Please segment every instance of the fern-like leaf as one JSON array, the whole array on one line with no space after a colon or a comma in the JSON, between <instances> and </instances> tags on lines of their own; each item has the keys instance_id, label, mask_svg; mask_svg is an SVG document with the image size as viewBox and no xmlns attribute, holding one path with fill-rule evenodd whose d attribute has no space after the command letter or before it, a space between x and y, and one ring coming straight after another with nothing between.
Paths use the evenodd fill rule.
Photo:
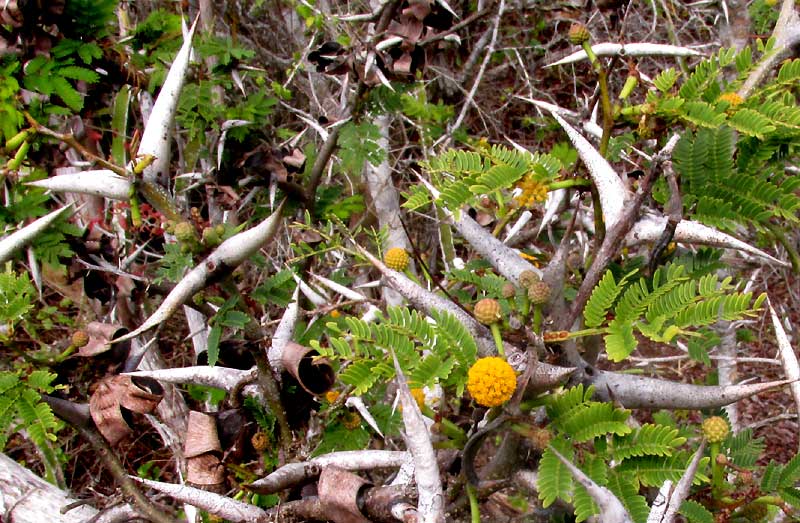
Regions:
<instances>
[{"instance_id":1,"label":"fern-like leaf","mask_svg":"<svg viewBox=\"0 0 800 523\"><path fill-rule=\"evenodd\" d=\"M671 456L675 449L686 442L686 438L679 436L678 429L663 425L645 424L632 433L621 437L615 436L613 440L613 454L615 459L621 461L631 457L638 457L647 455L660 456Z\"/></svg>"},{"instance_id":2,"label":"fern-like leaf","mask_svg":"<svg viewBox=\"0 0 800 523\"><path fill-rule=\"evenodd\" d=\"M594 289L585 307L584 312L585 323L587 327L598 327L605 321L606 315L624 287L627 282L628 275L624 276L617 284L612 273L609 269Z\"/></svg>"},{"instance_id":3,"label":"fern-like leaf","mask_svg":"<svg viewBox=\"0 0 800 523\"><path fill-rule=\"evenodd\" d=\"M765 444L762 438L753 438L753 432L751 428L746 428L735 434L730 434L724 444L725 447L729 449L730 460L738 467L751 467L755 465L758 459L762 454L765 448Z\"/></svg>"},{"instance_id":4,"label":"fern-like leaf","mask_svg":"<svg viewBox=\"0 0 800 523\"><path fill-rule=\"evenodd\" d=\"M555 420L552 423L571 436L574 441L579 442L590 441L597 437L608 434L613 434L621 436L630 433L632 429L625 422L629 416L630 412L616 407L611 403L589 402L576 412L572 413L566 419L562 417Z\"/></svg>"},{"instance_id":5,"label":"fern-like leaf","mask_svg":"<svg viewBox=\"0 0 800 523\"><path fill-rule=\"evenodd\" d=\"M436 328L437 340L442 343L446 343L459 364L467 368L471 366L476 360L478 351L476 343L472 336L463 324L451 313L444 311L432 311L431 314L436 323Z\"/></svg>"},{"instance_id":6,"label":"fern-like leaf","mask_svg":"<svg viewBox=\"0 0 800 523\"><path fill-rule=\"evenodd\" d=\"M689 523L714 523L714 515L706 509L703 505L693 500L684 500L679 509L679 513L686 517Z\"/></svg>"},{"instance_id":7,"label":"fern-like leaf","mask_svg":"<svg viewBox=\"0 0 800 523\"><path fill-rule=\"evenodd\" d=\"M646 486L659 487L666 481L677 482L685 471L690 460L691 456L684 452L676 452L671 456L652 456L632 457L623 461L616 469L621 472L634 474L638 481ZM708 477L696 473L693 484L697 484L708 481ZM701 468L707 463L709 458L705 457L701 462Z\"/></svg>"},{"instance_id":8,"label":"fern-like leaf","mask_svg":"<svg viewBox=\"0 0 800 523\"><path fill-rule=\"evenodd\" d=\"M764 468L762 477L761 486L762 492L774 492L779 486L783 470L783 466L771 460L770 463Z\"/></svg>"},{"instance_id":9,"label":"fern-like leaf","mask_svg":"<svg viewBox=\"0 0 800 523\"><path fill-rule=\"evenodd\" d=\"M408 376L409 386L413 388L420 388L433 385L437 381L447 379L451 372L455 362L450 358L443 361L439 355L435 354L429 354L424 358Z\"/></svg>"},{"instance_id":10,"label":"fern-like leaf","mask_svg":"<svg viewBox=\"0 0 800 523\"><path fill-rule=\"evenodd\" d=\"M339 377L343 383L353 386L355 395L360 395L366 393L377 381L381 379L381 375L378 371L376 364L363 360L351 364L340 373Z\"/></svg>"},{"instance_id":11,"label":"fern-like leaf","mask_svg":"<svg viewBox=\"0 0 800 523\"><path fill-rule=\"evenodd\" d=\"M570 501L572 492L573 480L571 473L558 457L548 449L545 450L539 463L538 478L537 485L540 499L544 508L548 507L560 498L565 501ZM568 460L574 460L574 451L572 445L563 439L558 438L551 441L551 445L560 454Z\"/></svg>"},{"instance_id":12,"label":"fern-like leaf","mask_svg":"<svg viewBox=\"0 0 800 523\"><path fill-rule=\"evenodd\" d=\"M638 486L633 478L629 475L620 473L615 469L609 474L607 487L612 493L616 495L627 511L636 523L646 523L649 512L649 508L644 497L638 493Z\"/></svg>"},{"instance_id":13,"label":"fern-like leaf","mask_svg":"<svg viewBox=\"0 0 800 523\"><path fill-rule=\"evenodd\" d=\"M741 133L763 139L765 135L769 134L775 131L776 127L771 123L770 119L751 109L744 108L737 111L728 121L729 125Z\"/></svg>"},{"instance_id":14,"label":"fern-like leaf","mask_svg":"<svg viewBox=\"0 0 800 523\"><path fill-rule=\"evenodd\" d=\"M800 478L800 454L796 454L790 461L785 464L782 471L778 482L780 487L793 487Z\"/></svg>"},{"instance_id":15,"label":"fern-like leaf","mask_svg":"<svg viewBox=\"0 0 800 523\"><path fill-rule=\"evenodd\" d=\"M573 496L573 505L575 509L575 521L578 522L584 521L590 517L599 513L599 508L593 499L582 485L576 483ZM602 459L588 455L581 467L584 473L596 483L601 486L606 486L608 479L608 466Z\"/></svg>"},{"instance_id":16,"label":"fern-like leaf","mask_svg":"<svg viewBox=\"0 0 800 523\"><path fill-rule=\"evenodd\" d=\"M678 77L677 71L673 68L669 68L664 70L656 76L653 80L653 82L656 87L660 91L665 94L672 88L676 81Z\"/></svg>"}]
</instances>

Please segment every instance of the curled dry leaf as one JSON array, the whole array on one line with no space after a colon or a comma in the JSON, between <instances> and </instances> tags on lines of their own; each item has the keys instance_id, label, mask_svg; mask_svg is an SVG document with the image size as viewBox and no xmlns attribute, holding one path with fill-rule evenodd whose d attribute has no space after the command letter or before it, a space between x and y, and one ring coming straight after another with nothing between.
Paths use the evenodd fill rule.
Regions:
<instances>
[{"instance_id":1,"label":"curled dry leaf","mask_svg":"<svg viewBox=\"0 0 800 523\"><path fill-rule=\"evenodd\" d=\"M116 444L132 432L128 422L131 418L130 411L141 413L152 413L163 397L163 389L153 380L146 378L136 378L136 383L132 377L119 375L106 378L102 380L91 397L89 403L90 413L98 429L111 445Z\"/></svg>"},{"instance_id":2,"label":"curled dry leaf","mask_svg":"<svg viewBox=\"0 0 800 523\"><path fill-rule=\"evenodd\" d=\"M336 523L369 523L370 520L363 515L359 507L360 496L365 488L372 486L369 482L347 470L332 465L323 468L318 481L318 493L320 500L323 504L327 517Z\"/></svg>"},{"instance_id":3,"label":"curled dry leaf","mask_svg":"<svg viewBox=\"0 0 800 523\"><path fill-rule=\"evenodd\" d=\"M89 338L89 342L85 345L79 348L78 354L85 357L97 356L108 351L112 348L110 341L115 338L123 335L127 333L128 329L121 325L96 322L90 322L86 328L86 332ZM122 343L114 346L114 353L111 358L115 360L122 360L126 357L130 344L128 343Z\"/></svg>"},{"instance_id":4,"label":"curled dry leaf","mask_svg":"<svg viewBox=\"0 0 800 523\"><path fill-rule=\"evenodd\" d=\"M313 395L320 395L330 390L335 382L335 372L327 359L318 357L318 351L290 341L284 347L282 354L282 365L298 382L305 391Z\"/></svg>"},{"instance_id":5,"label":"curled dry leaf","mask_svg":"<svg viewBox=\"0 0 800 523\"><path fill-rule=\"evenodd\" d=\"M192 484L201 486L220 485L224 480L225 469L220 460L222 449L218 435L215 417L198 411L190 411L187 426L187 433L184 452L187 462L187 472L186 481Z\"/></svg>"}]
</instances>

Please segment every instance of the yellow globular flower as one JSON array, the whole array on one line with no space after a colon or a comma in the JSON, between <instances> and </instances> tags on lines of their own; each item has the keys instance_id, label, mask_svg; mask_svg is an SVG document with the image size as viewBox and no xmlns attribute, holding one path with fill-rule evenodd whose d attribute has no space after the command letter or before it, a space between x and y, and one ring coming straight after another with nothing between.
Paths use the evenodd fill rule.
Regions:
<instances>
[{"instance_id":1,"label":"yellow globular flower","mask_svg":"<svg viewBox=\"0 0 800 523\"><path fill-rule=\"evenodd\" d=\"M390 269L403 272L408 267L409 261L408 253L402 247L394 247L387 250L384 256L384 262Z\"/></svg>"},{"instance_id":2,"label":"yellow globular flower","mask_svg":"<svg viewBox=\"0 0 800 523\"><path fill-rule=\"evenodd\" d=\"M341 313L336 309L335 309L330 312L330 316L335 319L336 318L340 317Z\"/></svg>"},{"instance_id":3,"label":"yellow globular flower","mask_svg":"<svg viewBox=\"0 0 800 523\"><path fill-rule=\"evenodd\" d=\"M720 443L725 440L730 430L728 423L725 419L719 416L714 416L704 420L701 427L702 433L710 443Z\"/></svg>"},{"instance_id":4,"label":"yellow globular flower","mask_svg":"<svg viewBox=\"0 0 800 523\"><path fill-rule=\"evenodd\" d=\"M527 176L516 186L522 191L515 198L515 200L520 207L529 207L539 202L545 201L547 196L547 186L531 176Z\"/></svg>"},{"instance_id":5,"label":"yellow globular flower","mask_svg":"<svg viewBox=\"0 0 800 523\"><path fill-rule=\"evenodd\" d=\"M718 98L718 101L724 101L728 102L731 107L735 107L739 105L744 102L744 99L738 94L734 92L722 93Z\"/></svg>"},{"instance_id":6,"label":"yellow globular flower","mask_svg":"<svg viewBox=\"0 0 800 523\"><path fill-rule=\"evenodd\" d=\"M467 388L470 394L478 404L489 407L498 406L509 400L512 396L516 388L516 375L512 367L503 359L499 357L487 357L479 359L469 370L468 375Z\"/></svg>"},{"instance_id":7,"label":"yellow globular flower","mask_svg":"<svg viewBox=\"0 0 800 523\"><path fill-rule=\"evenodd\" d=\"M340 392L336 390L330 390L326 392L324 396L326 400L330 403L332 403L336 401L339 397L340 396Z\"/></svg>"},{"instance_id":8,"label":"yellow globular flower","mask_svg":"<svg viewBox=\"0 0 800 523\"><path fill-rule=\"evenodd\" d=\"M419 388L411 388L410 392L420 409L423 409L425 405L425 395L423 389Z\"/></svg>"}]
</instances>

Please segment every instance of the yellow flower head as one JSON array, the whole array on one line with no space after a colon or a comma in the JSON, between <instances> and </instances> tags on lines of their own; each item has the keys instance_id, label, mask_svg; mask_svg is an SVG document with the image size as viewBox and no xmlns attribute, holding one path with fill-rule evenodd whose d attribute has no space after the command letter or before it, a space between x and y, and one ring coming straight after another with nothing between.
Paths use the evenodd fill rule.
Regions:
<instances>
[{"instance_id":1,"label":"yellow flower head","mask_svg":"<svg viewBox=\"0 0 800 523\"><path fill-rule=\"evenodd\" d=\"M409 261L408 253L402 247L394 247L387 250L384 256L384 262L390 269L398 271L403 271L408 267Z\"/></svg>"},{"instance_id":2,"label":"yellow flower head","mask_svg":"<svg viewBox=\"0 0 800 523\"><path fill-rule=\"evenodd\" d=\"M468 375L467 388L470 394L478 404L489 407L499 406L511 398L516 388L516 375L512 367L503 359L499 357L487 357L479 359L469 370Z\"/></svg>"},{"instance_id":3,"label":"yellow flower head","mask_svg":"<svg viewBox=\"0 0 800 523\"><path fill-rule=\"evenodd\" d=\"M411 388L410 391L412 396L418 405L420 409L423 409L425 405L425 394L422 388Z\"/></svg>"},{"instance_id":4,"label":"yellow flower head","mask_svg":"<svg viewBox=\"0 0 800 523\"><path fill-rule=\"evenodd\" d=\"M340 392L336 390L330 390L324 394L325 398L329 403L333 403L334 402L339 398L340 394Z\"/></svg>"},{"instance_id":5,"label":"yellow flower head","mask_svg":"<svg viewBox=\"0 0 800 523\"><path fill-rule=\"evenodd\" d=\"M731 107L735 107L743 103L744 99L738 94L734 92L727 92L729 93L724 93L719 96L718 101L724 101L728 102Z\"/></svg>"},{"instance_id":6,"label":"yellow flower head","mask_svg":"<svg viewBox=\"0 0 800 523\"><path fill-rule=\"evenodd\" d=\"M520 207L532 206L537 203L545 201L547 196L547 186L531 176L527 176L518 184L518 188L522 191L514 198Z\"/></svg>"}]
</instances>

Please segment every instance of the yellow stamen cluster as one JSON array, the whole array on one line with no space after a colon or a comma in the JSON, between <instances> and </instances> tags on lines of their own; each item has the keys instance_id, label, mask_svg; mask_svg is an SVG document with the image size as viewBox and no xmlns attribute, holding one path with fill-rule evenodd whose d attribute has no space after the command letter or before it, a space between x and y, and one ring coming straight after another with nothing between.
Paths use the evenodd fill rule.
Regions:
<instances>
[{"instance_id":1,"label":"yellow stamen cluster","mask_svg":"<svg viewBox=\"0 0 800 523\"><path fill-rule=\"evenodd\" d=\"M738 94L734 92L722 93L718 98L719 101L725 101L729 103L731 107L735 107L739 105L744 102L744 99Z\"/></svg>"},{"instance_id":2,"label":"yellow stamen cluster","mask_svg":"<svg viewBox=\"0 0 800 523\"><path fill-rule=\"evenodd\" d=\"M729 426L726 420L719 416L714 416L704 420L701 427L703 434L710 443L720 443L725 440L729 432Z\"/></svg>"},{"instance_id":3,"label":"yellow stamen cluster","mask_svg":"<svg viewBox=\"0 0 800 523\"><path fill-rule=\"evenodd\" d=\"M394 247L387 250L384 256L384 262L390 269L403 272L408 267L409 261L408 253L402 247Z\"/></svg>"},{"instance_id":4,"label":"yellow stamen cluster","mask_svg":"<svg viewBox=\"0 0 800 523\"><path fill-rule=\"evenodd\" d=\"M516 375L512 367L503 359L499 357L487 357L479 359L469 370L468 375L467 388L470 394L478 404L489 407L498 406L509 400L512 396L516 388Z\"/></svg>"},{"instance_id":5,"label":"yellow stamen cluster","mask_svg":"<svg viewBox=\"0 0 800 523\"><path fill-rule=\"evenodd\" d=\"M420 409L423 409L425 405L425 394L422 388L411 388L410 392Z\"/></svg>"},{"instance_id":6,"label":"yellow stamen cluster","mask_svg":"<svg viewBox=\"0 0 800 523\"><path fill-rule=\"evenodd\" d=\"M332 403L336 401L339 397L340 396L340 392L336 390L328 390L330 391L326 392L324 396L326 400L330 403Z\"/></svg>"},{"instance_id":7,"label":"yellow stamen cluster","mask_svg":"<svg viewBox=\"0 0 800 523\"><path fill-rule=\"evenodd\" d=\"M528 176L520 182L517 187L521 190L520 194L515 197L517 204L521 207L529 207L539 202L545 201L547 196L547 186L530 176Z\"/></svg>"}]
</instances>

